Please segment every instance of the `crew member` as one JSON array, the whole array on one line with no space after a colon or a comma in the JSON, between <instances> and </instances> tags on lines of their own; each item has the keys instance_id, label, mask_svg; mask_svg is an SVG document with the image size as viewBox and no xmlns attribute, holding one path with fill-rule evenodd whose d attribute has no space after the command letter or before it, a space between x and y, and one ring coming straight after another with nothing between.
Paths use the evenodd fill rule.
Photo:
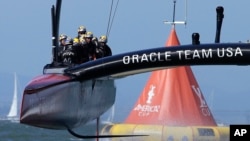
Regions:
<instances>
[{"instance_id":1,"label":"crew member","mask_svg":"<svg viewBox=\"0 0 250 141\"><path fill-rule=\"evenodd\" d=\"M78 30L77 31L77 35L73 40L73 44L76 45L81 43L80 40L83 39L83 38L86 33L86 27L84 26L79 26Z\"/></svg>"},{"instance_id":2,"label":"crew member","mask_svg":"<svg viewBox=\"0 0 250 141\"><path fill-rule=\"evenodd\" d=\"M86 42L83 46L84 50L87 50L88 54L89 61L90 60L95 60L96 58L96 50L97 46L95 42L94 40L93 42L93 33L89 31L88 31L85 36L85 40Z\"/></svg>"},{"instance_id":3,"label":"crew member","mask_svg":"<svg viewBox=\"0 0 250 141\"><path fill-rule=\"evenodd\" d=\"M107 46L107 42L108 40L106 35L102 35L102 37L101 35L98 41L98 46L96 50L97 58L103 58L101 57L111 56L112 54L111 48L110 48L108 44Z\"/></svg>"},{"instance_id":4,"label":"crew member","mask_svg":"<svg viewBox=\"0 0 250 141\"><path fill-rule=\"evenodd\" d=\"M64 63L63 64L67 65L74 64L76 61L76 56L74 48L72 45L73 45L73 40L71 38L64 34L61 34L59 38L59 44L60 42L59 50L59 54L58 54L60 59L59 60Z\"/></svg>"}]
</instances>

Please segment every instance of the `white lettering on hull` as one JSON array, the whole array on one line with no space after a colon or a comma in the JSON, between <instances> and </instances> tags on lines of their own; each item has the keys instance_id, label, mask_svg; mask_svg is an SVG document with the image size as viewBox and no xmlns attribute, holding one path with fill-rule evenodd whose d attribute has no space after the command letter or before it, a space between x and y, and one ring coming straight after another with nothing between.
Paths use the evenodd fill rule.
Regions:
<instances>
[{"instance_id":1,"label":"white lettering on hull","mask_svg":"<svg viewBox=\"0 0 250 141\"><path fill-rule=\"evenodd\" d=\"M222 58L227 57L227 58L243 56L243 54L240 47L235 48L235 49L231 47L226 47L228 48L217 48L215 54L213 54L213 52L211 48L209 49L204 49L186 50L178 50L172 53L175 54L177 53L179 62L181 60L204 59L211 59L214 57ZM164 62L172 61L172 59L173 59L171 55L171 51L167 51L162 54L161 52L157 52L145 53L141 55L137 54L134 54L130 56L124 56L123 59L123 64L129 64L144 63L160 61L166 61Z\"/></svg>"}]
</instances>

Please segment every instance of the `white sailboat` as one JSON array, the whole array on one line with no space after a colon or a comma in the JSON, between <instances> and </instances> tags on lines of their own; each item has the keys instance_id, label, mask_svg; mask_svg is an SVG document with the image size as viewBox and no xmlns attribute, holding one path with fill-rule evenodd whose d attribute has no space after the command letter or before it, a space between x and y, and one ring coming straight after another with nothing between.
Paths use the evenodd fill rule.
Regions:
<instances>
[{"instance_id":1,"label":"white sailboat","mask_svg":"<svg viewBox=\"0 0 250 141\"><path fill-rule=\"evenodd\" d=\"M14 77L14 92L13 96L12 103L10 110L7 116L7 119L13 121L19 121L18 112L18 101L17 96L18 92L17 87L17 76L15 72Z\"/></svg>"}]
</instances>

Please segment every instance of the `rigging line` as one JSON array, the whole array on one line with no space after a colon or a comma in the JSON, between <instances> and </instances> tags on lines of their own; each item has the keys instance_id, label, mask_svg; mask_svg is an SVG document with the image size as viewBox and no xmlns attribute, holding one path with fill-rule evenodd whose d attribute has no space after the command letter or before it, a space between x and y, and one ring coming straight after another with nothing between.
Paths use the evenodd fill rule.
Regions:
<instances>
[{"instance_id":1,"label":"rigging line","mask_svg":"<svg viewBox=\"0 0 250 141\"><path fill-rule=\"evenodd\" d=\"M108 37L111 31L111 27L112 27L113 23L116 13L119 2L119 0L118 0L116 4L116 5L113 15L111 23L111 26L109 28L109 33L108 31L107 37Z\"/></svg>"},{"instance_id":2,"label":"rigging line","mask_svg":"<svg viewBox=\"0 0 250 141\"><path fill-rule=\"evenodd\" d=\"M110 22L112 13L113 9L112 11L113 7L113 0L112 0L111 5L109 16L108 24L106 34L107 35L109 31Z\"/></svg>"}]
</instances>

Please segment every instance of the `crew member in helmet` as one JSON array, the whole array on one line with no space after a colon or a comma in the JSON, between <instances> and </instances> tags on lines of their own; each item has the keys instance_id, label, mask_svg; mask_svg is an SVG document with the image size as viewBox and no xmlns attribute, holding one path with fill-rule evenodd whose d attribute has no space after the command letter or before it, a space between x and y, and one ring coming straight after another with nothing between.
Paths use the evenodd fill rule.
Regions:
<instances>
[{"instance_id":1,"label":"crew member in helmet","mask_svg":"<svg viewBox=\"0 0 250 141\"><path fill-rule=\"evenodd\" d=\"M81 35L86 34L87 31L85 26L79 26L78 31L77 39L78 38L80 38L80 36L83 36Z\"/></svg>"},{"instance_id":2,"label":"crew member in helmet","mask_svg":"<svg viewBox=\"0 0 250 141\"><path fill-rule=\"evenodd\" d=\"M75 51L72 45L73 45L73 41L72 38L71 38L64 34L61 34L59 38L59 46L60 44L58 51L59 60L64 64L68 65L73 64L75 63L76 57Z\"/></svg>"},{"instance_id":3,"label":"crew member in helmet","mask_svg":"<svg viewBox=\"0 0 250 141\"><path fill-rule=\"evenodd\" d=\"M66 41L68 37L67 35L63 34L62 33L59 37L59 46L61 47L66 45Z\"/></svg>"},{"instance_id":4,"label":"crew member in helmet","mask_svg":"<svg viewBox=\"0 0 250 141\"><path fill-rule=\"evenodd\" d=\"M95 60L96 58L96 52L97 44L96 44L94 40L93 42L93 37L94 37L92 32L88 31L87 33L86 31L86 34L84 38L86 42L87 43L83 45L84 51L85 49L88 53L88 59L91 60ZM85 55L84 57L86 57Z\"/></svg>"},{"instance_id":5,"label":"crew member in helmet","mask_svg":"<svg viewBox=\"0 0 250 141\"><path fill-rule=\"evenodd\" d=\"M59 46L57 50L58 52L58 60L59 62L63 62L62 59L63 61L62 57L62 55L64 48L65 45L66 47L66 39L68 38L67 35L63 34L62 33L59 37Z\"/></svg>"},{"instance_id":6,"label":"crew member in helmet","mask_svg":"<svg viewBox=\"0 0 250 141\"><path fill-rule=\"evenodd\" d=\"M79 26L78 30L77 31L78 35L73 39L73 44L76 45L81 44L83 41L80 42L81 38L82 40L83 38L86 33L86 27L84 26Z\"/></svg>"},{"instance_id":7,"label":"crew member in helmet","mask_svg":"<svg viewBox=\"0 0 250 141\"><path fill-rule=\"evenodd\" d=\"M108 44L107 46L107 42L108 40L106 35L102 35L102 37L101 35L98 41L98 46L96 50L97 58L103 58L101 57L111 56L112 54L111 48L110 48Z\"/></svg>"}]
</instances>

